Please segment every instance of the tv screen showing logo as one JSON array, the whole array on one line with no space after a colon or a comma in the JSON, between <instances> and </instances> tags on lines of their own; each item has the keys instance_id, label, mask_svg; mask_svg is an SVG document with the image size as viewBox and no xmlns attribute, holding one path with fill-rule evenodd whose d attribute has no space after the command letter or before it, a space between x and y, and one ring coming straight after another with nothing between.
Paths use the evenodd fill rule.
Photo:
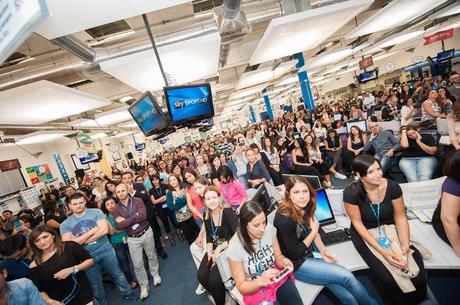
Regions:
<instances>
[{"instance_id":1,"label":"tv screen showing logo","mask_svg":"<svg viewBox=\"0 0 460 305\"><path fill-rule=\"evenodd\" d=\"M167 123L162 113L157 110L150 94L146 94L137 101L137 102L132 105L129 110L131 114L141 130L147 135L151 133L152 131L159 130L165 127Z\"/></svg>"},{"instance_id":2,"label":"tv screen showing logo","mask_svg":"<svg viewBox=\"0 0 460 305\"><path fill-rule=\"evenodd\" d=\"M183 87L173 87L165 88L165 93L167 100L168 108L172 121L176 122L179 121L187 121L209 117L213 115L212 94L209 84L202 85L199 85Z\"/></svg>"}]
</instances>

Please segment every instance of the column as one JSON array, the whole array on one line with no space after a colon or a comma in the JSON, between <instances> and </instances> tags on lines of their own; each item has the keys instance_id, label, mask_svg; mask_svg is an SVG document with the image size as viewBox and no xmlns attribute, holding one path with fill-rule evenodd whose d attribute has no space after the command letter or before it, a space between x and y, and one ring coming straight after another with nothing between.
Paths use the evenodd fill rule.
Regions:
<instances>
[{"instance_id":1,"label":"column","mask_svg":"<svg viewBox=\"0 0 460 305\"><path fill-rule=\"evenodd\" d=\"M266 107L267 113L269 120L273 120L274 116L273 115L273 111L270 102L268 94L266 89L265 88L262 92L264 100L265 105Z\"/></svg>"},{"instance_id":2,"label":"column","mask_svg":"<svg viewBox=\"0 0 460 305\"><path fill-rule=\"evenodd\" d=\"M307 72L303 71L298 73L298 76L300 84L302 95L304 102L305 107L311 111L316 109L315 108L315 107L309 82ZM304 66L304 59L303 54L304 53L301 52L294 54L294 58L298 60L298 63L296 64L296 68L299 69Z\"/></svg>"},{"instance_id":3,"label":"column","mask_svg":"<svg viewBox=\"0 0 460 305\"><path fill-rule=\"evenodd\" d=\"M250 115L251 120L253 124L256 123L256 118L253 107L250 103L249 107Z\"/></svg>"}]
</instances>

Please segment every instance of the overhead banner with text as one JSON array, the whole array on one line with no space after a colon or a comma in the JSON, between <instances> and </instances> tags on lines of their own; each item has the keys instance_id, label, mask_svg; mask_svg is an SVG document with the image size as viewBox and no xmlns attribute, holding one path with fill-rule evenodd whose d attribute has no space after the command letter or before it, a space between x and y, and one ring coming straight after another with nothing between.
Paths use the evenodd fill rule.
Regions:
<instances>
[{"instance_id":1,"label":"overhead banner with text","mask_svg":"<svg viewBox=\"0 0 460 305\"><path fill-rule=\"evenodd\" d=\"M428 45L437 41L444 40L451 38L454 36L454 29L452 28L444 31L440 31L428 36L422 37L426 40L425 41L424 45Z\"/></svg>"}]
</instances>

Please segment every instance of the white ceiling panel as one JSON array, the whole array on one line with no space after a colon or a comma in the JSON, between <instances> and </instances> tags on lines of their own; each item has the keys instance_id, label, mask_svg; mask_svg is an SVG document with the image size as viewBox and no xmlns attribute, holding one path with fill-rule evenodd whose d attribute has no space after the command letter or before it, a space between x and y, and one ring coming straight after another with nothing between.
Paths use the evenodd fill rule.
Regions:
<instances>
[{"instance_id":1,"label":"white ceiling panel","mask_svg":"<svg viewBox=\"0 0 460 305\"><path fill-rule=\"evenodd\" d=\"M321 7L298 13L272 19L256 49L251 58L250 63L252 65L272 60L299 52L315 48L341 28L349 21L372 4L373 0L351 0L342 3Z\"/></svg>"},{"instance_id":2,"label":"white ceiling panel","mask_svg":"<svg viewBox=\"0 0 460 305\"><path fill-rule=\"evenodd\" d=\"M38 28L37 33L49 39L55 38L119 20L170 7L189 2L191 0L153 0L147 1L129 0L46 0L47 4L51 14L51 16Z\"/></svg>"},{"instance_id":3,"label":"white ceiling panel","mask_svg":"<svg viewBox=\"0 0 460 305\"><path fill-rule=\"evenodd\" d=\"M110 102L97 96L93 95L48 81L44 80L0 92L0 124L35 125L41 124L108 105Z\"/></svg>"},{"instance_id":4,"label":"white ceiling panel","mask_svg":"<svg viewBox=\"0 0 460 305\"><path fill-rule=\"evenodd\" d=\"M158 49L163 66L166 73L171 75L178 84L182 84L198 80L209 76L216 75L218 71L218 65L220 45L220 36L218 32L207 34L207 35L161 47ZM148 90L153 91L161 89L165 86L153 49L102 62L100 65L102 70L139 91L143 92Z\"/></svg>"},{"instance_id":5,"label":"white ceiling panel","mask_svg":"<svg viewBox=\"0 0 460 305\"><path fill-rule=\"evenodd\" d=\"M297 64L297 60L293 60L291 61L282 63L272 70L272 67L260 68L254 71L248 72L242 74L239 80L238 87L236 88L240 89L275 80L285 74Z\"/></svg>"}]
</instances>

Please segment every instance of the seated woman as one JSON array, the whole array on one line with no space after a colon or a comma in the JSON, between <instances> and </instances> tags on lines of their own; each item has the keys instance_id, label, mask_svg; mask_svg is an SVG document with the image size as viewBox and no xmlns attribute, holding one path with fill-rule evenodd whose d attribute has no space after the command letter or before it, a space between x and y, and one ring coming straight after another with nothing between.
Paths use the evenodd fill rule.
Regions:
<instances>
[{"instance_id":1,"label":"seated woman","mask_svg":"<svg viewBox=\"0 0 460 305\"><path fill-rule=\"evenodd\" d=\"M211 183L212 184L217 186L219 182L218 181L218 174L217 172L219 168L222 164L218 154L211 154L209 157L208 161L210 165L210 173L208 177Z\"/></svg>"},{"instance_id":2,"label":"seated woman","mask_svg":"<svg viewBox=\"0 0 460 305\"><path fill-rule=\"evenodd\" d=\"M202 261L198 270L198 279L200 283L211 295L216 305L225 305L225 287L223 283L218 269L216 265L216 260L220 253L228 247L228 243L236 231L238 224L238 219L231 208L224 206L220 193L217 187L213 186L209 186L204 193L204 199L206 206L206 213L204 221L206 233L206 253Z\"/></svg>"},{"instance_id":3,"label":"seated woman","mask_svg":"<svg viewBox=\"0 0 460 305\"><path fill-rule=\"evenodd\" d=\"M437 160L433 155L436 153L437 149L435 141L431 135L424 134L420 135L414 125L410 125L401 127L400 147L402 150L402 157L399 162L399 167L404 174L408 182L413 182L430 180L437 166Z\"/></svg>"},{"instance_id":4,"label":"seated woman","mask_svg":"<svg viewBox=\"0 0 460 305\"><path fill-rule=\"evenodd\" d=\"M447 177L443 184L441 199L433 215L432 222L433 227L439 237L451 246L459 258L460 256L460 170L460 151L457 150L450 158L444 166L444 173Z\"/></svg>"},{"instance_id":5,"label":"seated woman","mask_svg":"<svg viewBox=\"0 0 460 305\"><path fill-rule=\"evenodd\" d=\"M299 305L303 303L293 281L287 276L275 285L271 279L278 273L280 269L287 267L293 268L292 262L282 254L280 248L276 235L276 230L271 224L267 224L265 214L260 204L254 201L249 201L243 205L239 216L240 224L236 234L231 239L229 245L226 255L227 255L234 281L238 290L243 296L244 304L248 305L271 304L275 303L275 298L282 305Z\"/></svg>"},{"instance_id":6,"label":"seated woman","mask_svg":"<svg viewBox=\"0 0 460 305\"><path fill-rule=\"evenodd\" d=\"M405 304L418 304L426 299L426 275L422 258L418 250L411 246L409 240L409 225L405 211L401 187L395 182L384 178L379 161L370 155L360 155L352 162L353 170L360 179L349 186L344 191L343 198L346 211L351 220L351 236L353 244L370 269L379 286L383 288L385 295L394 305ZM391 274L416 265L418 272L413 272L414 276L410 278L404 278L404 282L412 287L403 291L398 284L403 276L398 276L397 282Z\"/></svg>"},{"instance_id":7,"label":"seated woman","mask_svg":"<svg viewBox=\"0 0 460 305\"><path fill-rule=\"evenodd\" d=\"M334 173L334 176L339 179L346 179L346 176L339 172L342 168L342 160L341 155L343 147L342 143L335 129L328 129L325 144L326 154L334 161L330 169L331 172Z\"/></svg>"},{"instance_id":8,"label":"seated woman","mask_svg":"<svg viewBox=\"0 0 460 305\"><path fill-rule=\"evenodd\" d=\"M337 173L330 164L328 164L323 160L321 151L320 151L318 143L315 143L313 138L310 134L305 137L306 151L308 152L309 158L312 163L312 166L315 167L322 176L324 181L324 185L329 188L332 186L329 174L332 173Z\"/></svg>"},{"instance_id":9,"label":"seated woman","mask_svg":"<svg viewBox=\"0 0 460 305\"><path fill-rule=\"evenodd\" d=\"M294 148L291 154L292 155L293 165L291 169L295 174L304 175L311 175L320 177L321 175L319 171L313 166L313 162L310 158L309 154L305 147L305 143L300 139L296 139L294 142ZM329 186L326 181L326 187L331 187Z\"/></svg>"},{"instance_id":10,"label":"seated woman","mask_svg":"<svg viewBox=\"0 0 460 305\"><path fill-rule=\"evenodd\" d=\"M352 126L350 129L350 134L347 139L347 149L344 153L344 166L347 172L351 172L351 165L353 161L358 155L362 154L364 150L364 146L367 141L367 135L357 126Z\"/></svg>"},{"instance_id":11,"label":"seated woman","mask_svg":"<svg viewBox=\"0 0 460 305\"><path fill-rule=\"evenodd\" d=\"M319 223L314 214L316 207L316 192L304 177L287 177L285 184L286 188L285 197L278 209L274 220L274 224L277 229L277 235L282 253L289 259L294 262L295 274L296 279L305 283L315 285L324 285L338 298L341 304L378 304L375 300L370 297L362 285L349 270L337 264L335 257L329 253L323 243L319 234ZM314 248L318 249L322 259L314 258L313 256Z\"/></svg>"},{"instance_id":12,"label":"seated woman","mask_svg":"<svg viewBox=\"0 0 460 305\"><path fill-rule=\"evenodd\" d=\"M91 256L80 244L70 241L63 243L60 237L55 230L45 226L40 226L31 233L29 240L30 245L34 254L34 260L30 265L30 277L33 282L41 293L47 305L82 305L93 304L93 297L91 288L87 276L83 271L93 265L93 260Z\"/></svg>"},{"instance_id":13,"label":"seated woman","mask_svg":"<svg viewBox=\"0 0 460 305\"><path fill-rule=\"evenodd\" d=\"M241 207L248 199L248 195L246 190L243 185L239 180L234 177L230 169L226 166L221 166L218 171L219 179L219 190L222 196L235 212L237 214L239 214Z\"/></svg>"},{"instance_id":14,"label":"seated woman","mask_svg":"<svg viewBox=\"0 0 460 305\"><path fill-rule=\"evenodd\" d=\"M251 148L246 149L246 158L248 162L247 167L247 175L248 183L250 188L257 188L266 181L272 184L271 177L267 169L261 160L257 159L255 151Z\"/></svg>"},{"instance_id":15,"label":"seated woman","mask_svg":"<svg viewBox=\"0 0 460 305\"><path fill-rule=\"evenodd\" d=\"M431 90L428 95L428 99L422 103L422 114L421 121L422 123L428 121L434 122L437 118L445 118L447 117L442 111L440 103L440 99L438 97L438 92L435 90Z\"/></svg>"},{"instance_id":16,"label":"seated woman","mask_svg":"<svg viewBox=\"0 0 460 305\"><path fill-rule=\"evenodd\" d=\"M193 215L189 208L190 197L187 193L182 184L179 177L175 174L171 174L168 178L169 185L169 189L166 193L166 200L168 208L174 213L175 219L179 227L182 231L189 245L193 243L197 237L199 232L199 229L194 220Z\"/></svg>"},{"instance_id":17,"label":"seated woman","mask_svg":"<svg viewBox=\"0 0 460 305\"><path fill-rule=\"evenodd\" d=\"M54 229L58 230L60 226L61 223L67 218L65 214L58 207L56 201L48 200L43 203L43 207L45 216L44 217L44 223L48 226Z\"/></svg>"},{"instance_id":18,"label":"seated woman","mask_svg":"<svg viewBox=\"0 0 460 305\"><path fill-rule=\"evenodd\" d=\"M262 140L263 146L261 153L261 158L270 174L275 186L283 184L282 179L279 155L277 149L274 145L274 143L271 138L266 137Z\"/></svg>"}]
</instances>

